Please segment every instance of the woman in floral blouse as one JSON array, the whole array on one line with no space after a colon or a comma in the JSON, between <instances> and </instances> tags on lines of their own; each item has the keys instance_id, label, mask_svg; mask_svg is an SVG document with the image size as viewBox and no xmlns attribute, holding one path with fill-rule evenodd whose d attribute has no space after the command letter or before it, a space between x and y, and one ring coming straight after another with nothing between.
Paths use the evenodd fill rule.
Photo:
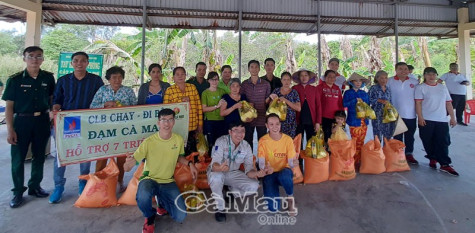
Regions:
<instances>
[{"instance_id":1,"label":"woman in floral blouse","mask_svg":"<svg viewBox=\"0 0 475 233\"><path fill-rule=\"evenodd\" d=\"M124 78L125 72L121 67L116 66L109 68L106 72L106 78L109 82L109 85L105 85L100 88L96 93L90 106L90 108L106 108L126 106L133 105L137 105L137 99L133 90L129 87L122 86L122 82ZM117 165L119 169L119 174L118 181L120 188L120 192L125 191L126 187L123 182L124 172L123 166L125 162L126 157L117 157ZM101 159L96 162L96 172L104 169L107 163L107 159Z\"/></svg>"},{"instance_id":2,"label":"woman in floral blouse","mask_svg":"<svg viewBox=\"0 0 475 233\"><path fill-rule=\"evenodd\" d=\"M286 120L282 122L281 127L281 131L286 134L293 138L296 136L297 125L296 118L296 111L300 112L301 108L299 96L296 90L291 89L291 74L288 72L283 72L281 75L281 81L283 86L279 88L275 88L270 96L271 99L279 98L279 99L287 104L287 111Z\"/></svg>"},{"instance_id":3,"label":"woman in floral blouse","mask_svg":"<svg viewBox=\"0 0 475 233\"><path fill-rule=\"evenodd\" d=\"M381 70L376 73L374 80L375 84L369 89L370 104L371 108L375 111L376 115L376 119L372 121L373 132L374 136L378 136L381 141L384 141L383 138L391 139L395 129L396 122L383 123L383 110L386 103L391 102L391 93L387 86L388 78L388 73L382 70Z\"/></svg>"}]
</instances>

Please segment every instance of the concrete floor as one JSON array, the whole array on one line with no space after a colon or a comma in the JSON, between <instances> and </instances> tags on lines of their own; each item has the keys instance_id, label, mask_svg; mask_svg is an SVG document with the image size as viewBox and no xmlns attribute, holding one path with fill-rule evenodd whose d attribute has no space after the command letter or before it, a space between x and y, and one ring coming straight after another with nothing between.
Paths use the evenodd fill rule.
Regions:
<instances>
[{"instance_id":1,"label":"concrete floor","mask_svg":"<svg viewBox=\"0 0 475 233\"><path fill-rule=\"evenodd\" d=\"M379 175L358 175L354 180L342 182L326 182L314 185L295 185L295 196L299 214L295 225L287 226L271 226L258 224L258 214L228 214L227 223L216 223L213 215L205 212L189 215L183 224L174 223L169 216L156 218L156 232L327 232L332 233L343 232L403 232L464 233L475 232L475 145L473 138L475 130L475 123L467 127L457 126L451 130L452 142L450 149L454 167L462 176L458 178L430 169L416 131L415 157L422 163L418 166L411 166L411 172L395 173L386 173ZM0 232L140 232L144 219L136 206L123 206L100 209L82 209L72 206L77 198L77 177L79 173L78 165L69 166L66 173L68 179L62 203L54 205L48 203L47 199L39 199L25 195L23 207L11 210L8 204L12 196L11 190L12 184L10 170L10 148L6 141L6 125L0 127L0 177L0 203ZM53 191L52 169L53 165L53 157L48 157L45 166L45 172L42 187L48 191ZM26 178L29 179L30 163L25 164ZM126 182L132 177L132 171L125 175Z\"/></svg>"}]
</instances>

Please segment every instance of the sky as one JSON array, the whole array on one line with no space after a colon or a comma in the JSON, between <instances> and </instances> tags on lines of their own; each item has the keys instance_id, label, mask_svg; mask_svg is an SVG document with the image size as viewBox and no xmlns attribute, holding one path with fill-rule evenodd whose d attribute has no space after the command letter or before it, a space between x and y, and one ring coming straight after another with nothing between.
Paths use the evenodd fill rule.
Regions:
<instances>
[{"instance_id":1,"label":"sky","mask_svg":"<svg viewBox=\"0 0 475 233\"><path fill-rule=\"evenodd\" d=\"M4 21L0 21L0 30L4 31L7 30L15 30L20 34L24 34L26 30L26 24L21 22L9 23ZM309 35L307 35L303 33L299 33L295 38L295 40L308 42L312 44L316 44L318 40L317 41L318 36L317 34ZM130 34L134 34L138 32L137 28L133 27L120 27L122 33ZM340 35L326 35L327 42L328 41L337 40L339 39ZM227 31L222 30L218 30L218 36L219 36L225 33Z\"/></svg>"}]
</instances>

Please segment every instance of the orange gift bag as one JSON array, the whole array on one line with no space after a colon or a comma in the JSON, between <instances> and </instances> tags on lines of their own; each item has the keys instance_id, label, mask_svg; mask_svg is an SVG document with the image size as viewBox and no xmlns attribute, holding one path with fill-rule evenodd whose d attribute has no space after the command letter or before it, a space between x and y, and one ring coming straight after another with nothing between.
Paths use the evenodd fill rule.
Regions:
<instances>
[{"instance_id":1,"label":"orange gift bag","mask_svg":"<svg viewBox=\"0 0 475 233\"><path fill-rule=\"evenodd\" d=\"M335 140L329 139L328 142L331 151L330 162L330 173L329 180L350 180L355 178L356 174L354 164L354 157L356 150L356 139L348 140Z\"/></svg>"},{"instance_id":2,"label":"orange gift bag","mask_svg":"<svg viewBox=\"0 0 475 233\"><path fill-rule=\"evenodd\" d=\"M88 181L81 195L75 203L74 206L82 208L96 208L116 206L117 204L116 189L118 181L119 170L117 165L113 159L109 159L108 165L102 170L93 174L83 175L79 176L79 179L84 179L88 180Z\"/></svg>"},{"instance_id":3,"label":"orange gift bag","mask_svg":"<svg viewBox=\"0 0 475 233\"><path fill-rule=\"evenodd\" d=\"M301 171L299 163L297 162L292 169L293 173L293 184L302 183L304 178L303 177L302 171ZM296 152L297 160L299 157L301 144L302 134L298 134L294 139L293 141Z\"/></svg>"},{"instance_id":4,"label":"orange gift bag","mask_svg":"<svg viewBox=\"0 0 475 233\"><path fill-rule=\"evenodd\" d=\"M385 164L386 168L386 172L391 172L406 171L410 170L410 168L406 160L405 154L404 152L405 144L402 142L398 140L394 139L388 140L384 137L385 144L383 148L383 151L386 158Z\"/></svg>"},{"instance_id":5,"label":"orange gift bag","mask_svg":"<svg viewBox=\"0 0 475 233\"><path fill-rule=\"evenodd\" d=\"M368 142L362 147L361 158L361 162L360 173L365 174L380 174L386 171L385 162L385 156L382 149L380 141L376 135L375 139Z\"/></svg>"},{"instance_id":6,"label":"orange gift bag","mask_svg":"<svg viewBox=\"0 0 475 233\"><path fill-rule=\"evenodd\" d=\"M304 181L303 179L304 184L314 184L323 182L328 180L329 178L329 156L324 157L315 159L311 157L307 156L301 156L304 160ZM303 155L305 155L305 151L302 151Z\"/></svg>"},{"instance_id":7,"label":"orange gift bag","mask_svg":"<svg viewBox=\"0 0 475 233\"><path fill-rule=\"evenodd\" d=\"M193 178L189 166L182 164L177 162L176 167L174 173L174 178L177 185L181 193L185 190L185 184L189 184L187 185L193 184ZM187 160L192 161L195 156L198 155L198 152L194 152L192 153L186 157Z\"/></svg>"},{"instance_id":8,"label":"orange gift bag","mask_svg":"<svg viewBox=\"0 0 475 233\"><path fill-rule=\"evenodd\" d=\"M143 173L144 166L144 162L142 162L137 169L133 175L132 179L129 182L126 190L119 199L118 202L119 205L137 205L136 199L136 195L138 187L139 180Z\"/></svg>"},{"instance_id":9,"label":"orange gift bag","mask_svg":"<svg viewBox=\"0 0 475 233\"><path fill-rule=\"evenodd\" d=\"M197 168L198 172L196 183L195 183L197 188L202 190L205 189L210 189L209 182L208 184L207 169L208 167L211 162L211 158L207 156L199 156L198 158L199 162L195 163L195 167Z\"/></svg>"}]
</instances>

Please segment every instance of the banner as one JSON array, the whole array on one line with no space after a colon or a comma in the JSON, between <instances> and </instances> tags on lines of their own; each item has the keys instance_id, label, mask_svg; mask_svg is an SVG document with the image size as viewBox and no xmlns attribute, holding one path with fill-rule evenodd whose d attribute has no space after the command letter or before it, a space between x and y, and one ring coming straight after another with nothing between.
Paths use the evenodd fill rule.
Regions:
<instances>
[{"instance_id":1,"label":"banner","mask_svg":"<svg viewBox=\"0 0 475 233\"><path fill-rule=\"evenodd\" d=\"M136 150L143 140L160 130L157 124L159 111L164 108L169 108L176 112L173 132L181 135L186 143L188 135L189 115L189 103L174 103L176 104L144 105L118 108L98 109L93 109L74 111L65 111L57 112L55 119L55 125L57 154L59 163L58 166L62 166L75 163L80 163L105 158L132 153Z\"/></svg>"},{"instance_id":2,"label":"banner","mask_svg":"<svg viewBox=\"0 0 475 233\"><path fill-rule=\"evenodd\" d=\"M61 52L60 54L58 66L58 71L57 78L61 77L74 71L74 69L71 64L71 57L73 53L67 52ZM101 54L88 54L89 58L89 64L87 68L87 71L94 74L99 75L97 76L102 77L103 59L103 55Z\"/></svg>"}]
</instances>

